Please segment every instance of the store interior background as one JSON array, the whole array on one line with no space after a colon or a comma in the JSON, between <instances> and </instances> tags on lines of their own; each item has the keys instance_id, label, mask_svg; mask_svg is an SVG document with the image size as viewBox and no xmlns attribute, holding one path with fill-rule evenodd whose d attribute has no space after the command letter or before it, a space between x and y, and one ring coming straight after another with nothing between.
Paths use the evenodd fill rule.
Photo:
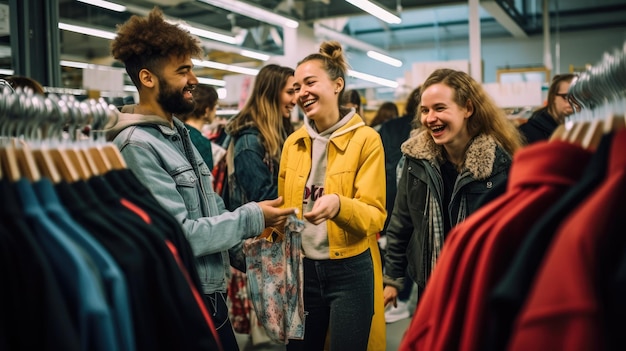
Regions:
<instances>
[{"instance_id":1,"label":"store interior background","mask_svg":"<svg viewBox=\"0 0 626 351\"><path fill-rule=\"evenodd\" d=\"M435 67L446 66L466 70L476 79L484 83L502 107L512 110L537 107L544 100L548 81L554 74L585 70L616 50L624 50L626 39L626 0L473 0L465 1L437 0L380 0L376 2L402 19L400 23L386 23L345 0L113 0L108 2L124 6L120 12L90 4L91 0L0 0L0 76L15 74L30 76L42 82L48 91L72 94L80 97L104 97L112 101L127 96L137 96L120 64L110 56L108 39L86 34L88 28L102 30L105 36L114 35L116 24L121 24L134 14L144 15L155 6L159 6L168 18L220 35L223 41L201 37L206 54L202 64L196 64L195 72L207 84L215 85L220 91L221 115L231 116L243 102L256 72L265 64L276 63L294 67L306 54L316 51L321 41L333 38L343 43L354 75L348 76L348 88L358 89L365 100L365 116L370 116L383 101L393 101L402 106L408 92L420 83ZM372 50L398 59L402 66L396 67L370 58L366 53ZM241 4L268 11L249 13ZM298 27L288 24L287 19L296 20ZM78 31L67 30L68 26L79 26ZM274 20L272 14L284 15Z\"/></svg>"}]
</instances>

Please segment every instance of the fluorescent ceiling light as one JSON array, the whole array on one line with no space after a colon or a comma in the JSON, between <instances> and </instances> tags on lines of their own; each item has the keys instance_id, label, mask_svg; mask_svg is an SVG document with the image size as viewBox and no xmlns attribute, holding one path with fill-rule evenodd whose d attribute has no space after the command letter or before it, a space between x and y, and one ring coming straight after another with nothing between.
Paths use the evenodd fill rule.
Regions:
<instances>
[{"instance_id":1,"label":"fluorescent ceiling light","mask_svg":"<svg viewBox=\"0 0 626 351\"><path fill-rule=\"evenodd\" d=\"M346 0L346 1L380 19L388 23L393 24L397 24L401 23L401 18L389 11L384 8L380 5L374 3L374 2L366 0Z\"/></svg>"},{"instance_id":2,"label":"fluorescent ceiling light","mask_svg":"<svg viewBox=\"0 0 626 351\"><path fill-rule=\"evenodd\" d=\"M267 61L270 57L269 55L252 51L243 49L245 50L240 50L240 54L247 57L257 59L263 61Z\"/></svg>"},{"instance_id":3,"label":"fluorescent ceiling light","mask_svg":"<svg viewBox=\"0 0 626 351\"><path fill-rule=\"evenodd\" d=\"M77 0L77 1L92 5L103 8L118 12L125 12L126 10L126 6L121 5L111 2L103 0Z\"/></svg>"},{"instance_id":4,"label":"fluorescent ceiling light","mask_svg":"<svg viewBox=\"0 0 626 351\"><path fill-rule=\"evenodd\" d=\"M188 30L192 34L201 37L218 41L224 42L230 44L238 44L238 39L232 36L227 35L219 33L212 31L202 29L195 27L182 23L168 20L167 22L172 24L177 25L184 29Z\"/></svg>"},{"instance_id":5,"label":"fluorescent ceiling light","mask_svg":"<svg viewBox=\"0 0 626 351\"><path fill-rule=\"evenodd\" d=\"M115 38L117 34L116 33L98 29L81 26L65 23L59 21L58 28L63 30L75 32L80 34L84 34L111 40Z\"/></svg>"},{"instance_id":6,"label":"fluorescent ceiling light","mask_svg":"<svg viewBox=\"0 0 626 351\"><path fill-rule=\"evenodd\" d=\"M393 88L397 88L399 85L396 81L391 80L356 71L352 70L349 70L348 73L349 76L371 82L385 86Z\"/></svg>"},{"instance_id":7,"label":"fluorescent ceiling light","mask_svg":"<svg viewBox=\"0 0 626 351\"><path fill-rule=\"evenodd\" d=\"M226 84L224 80L220 80L216 79L201 77L197 77L198 80L200 84L225 87Z\"/></svg>"},{"instance_id":8,"label":"fluorescent ceiling light","mask_svg":"<svg viewBox=\"0 0 626 351\"><path fill-rule=\"evenodd\" d=\"M258 74L259 70L255 69L238 66L230 65L212 61L200 60L194 59L191 61L195 64L193 65L221 70L255 76Z\"/></svg>"},{"instance_id":9,"label":"fluorescent ceiling light","mask_svg":"<svg viewBox=\"0 0 626 351\"><path fill-rule=\"evenodd\" d=\"M247 17L282 27L298 28L299 24L296 20L278 14L261 7L255 6L246 2L235 0L231 0L227 1L223 0L198 0L210 5L243 15Z\"/></svg>"},{"instance_id":10,"label":"fluorescent ceiling light","mask_svg":"<svg viewBox=\"0 0 626 351\"><path fill-rule=\"evenodd\" d=\"M10 69L0 69L0 74L7 75L12 75L14 74L14 70Z\"/></svg>"},{"instance_id":11,"label":"fluorescent ceiling light","mask_svg":"<svg viewBox=\"0 0 626 351\"><path fill-rule=\"evenodd\" d=\"M226 109L222 110L218 110L216 111L216 115L221 116L231 116L235 115L239 113L239 110L233 109Z\"/></svg>"},{"instance_id":12,"label":"fluorescent ceiling light","mask_svg":"<svg viewBox=\"0 0 626 351\"><path fill-rule=\"evenodd\" d=\"M371 51L367 51L367 56L374 59L387 64L397 67L401 67L403 62L399 60L389 56L383 54L373 50L369 50Z\"/></svg>"}]
</instances>

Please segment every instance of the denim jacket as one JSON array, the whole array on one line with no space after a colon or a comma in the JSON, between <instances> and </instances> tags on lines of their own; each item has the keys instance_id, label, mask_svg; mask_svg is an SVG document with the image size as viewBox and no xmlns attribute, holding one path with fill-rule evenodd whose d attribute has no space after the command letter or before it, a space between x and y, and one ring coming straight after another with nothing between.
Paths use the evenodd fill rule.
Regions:
<instances>
[{"instance_id":1,"label":"denim jacket","mask_svg":"<svg viewBox=\"0 0 626 351\"><path fill-rule=\"evenodd\" d=\"M231 136L234 143L234 177L229 178L230 196L229 208L236 208L250 200L259 201L275 199L277 194L278 164L269 156L259 138L261 133L254 127L249 127L241 130Z\"/></svg>"},{"instance_id":2,"label":"denim jacket","mask_svg":"<svg viewBox=\"0 0 626 351\"><path fill-rule=\"evenodd\" d=\"M255 203L249 203L231 212L225 209L223 201L212 189L212 174L190 139L188 131L178 119L173 119L173 127L165 120L158 116L127 113L121 113L116 125L107 131L107 139L113 141L118 147L128 166L149 189L163 207L171 213L181 224L196 257L203 293L226 292L230 272L228 250L238 244L244 239L259 235L264 230L264 218L261 208ZM132 111L132 107L125 107L123 111Z\"/></svg>"}]
</instances>

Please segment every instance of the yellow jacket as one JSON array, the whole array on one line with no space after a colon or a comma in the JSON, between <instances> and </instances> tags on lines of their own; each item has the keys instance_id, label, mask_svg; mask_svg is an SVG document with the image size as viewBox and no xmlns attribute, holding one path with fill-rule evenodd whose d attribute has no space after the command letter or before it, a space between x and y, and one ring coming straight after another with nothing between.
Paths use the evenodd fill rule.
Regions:
<instances>
[{"instance_id":1,"label":"yellow jacket","mask_svg":"<svg viewBox=\"0 0 626 351\"><path fill-rule=\"evenodd\" d=\"M382 230L386 214L385 207L385 169L383 148L379 134L371 128L365 126L360 116L355 113L348 123L333 133L328 143L327 157L328 157L324 188L325 194L338 194L340 201L340 210L337 216L327 222L327 226L330 256L331 259L340 259L358 255L370 247L370 236L374 236ZM302 219L305 185L311 169L311 140L304 125L288 137L284 144L281 158L278 182L278 194L284 197L284 207L294 207L299 209L298 216Z\"/></svg>"}]
</instances>

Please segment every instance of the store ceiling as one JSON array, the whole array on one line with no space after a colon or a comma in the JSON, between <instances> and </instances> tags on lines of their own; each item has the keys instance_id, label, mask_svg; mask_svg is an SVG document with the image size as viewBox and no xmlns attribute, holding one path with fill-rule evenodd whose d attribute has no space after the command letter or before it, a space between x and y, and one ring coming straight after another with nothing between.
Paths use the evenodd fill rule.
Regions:
<instances>
[{"instance_id":1,"label":"store ceiling","mask_svg":"<svg viewBox=\"0 0 626 351\"><path fill-rule=\"evenodd\" d=\"M419 48L437 42L468 40L468 2L451 0L378 0L379 3L401 15L402 23L390 25L371 16L344 0L248 0L248 2L275 12L285 14L300 21L300 25L310 25L320 23L388 52L396 50ZM168 17L181 19L192 25L198 25L208 29L216 29L224 33L245 33L245 40L239 45L230 46L218 45L207 45L206 50L211 60L245 66L260 66L262 62L236 54L237 48L244 48L277 55L283 55L282 28L266 24L260 20L232 13L196 0L108 0L126 5L134 11L141 10L148 11L158 5ZM626 22L626 0L550 0L550 8L552 33L557 30L561 32L590 29L610 29L624 26ZM481 34L482 38L505 37L513 38L514 32L502 25L502 16L487 10L489 4L498 4L499 8L519 6L516 11L509 11L504 20L513 24L526 36L542 35L542 0L481 0ZM133 13L129 12L118 13L73 0L58 0L60 21L114 31L116 25L125 22ZM63 58L105 63L110 61L109 40L63 31L61 35L61 54ZM219 78L220 72L216 71L214 75Z\"/></svg>"}]
</instances>

